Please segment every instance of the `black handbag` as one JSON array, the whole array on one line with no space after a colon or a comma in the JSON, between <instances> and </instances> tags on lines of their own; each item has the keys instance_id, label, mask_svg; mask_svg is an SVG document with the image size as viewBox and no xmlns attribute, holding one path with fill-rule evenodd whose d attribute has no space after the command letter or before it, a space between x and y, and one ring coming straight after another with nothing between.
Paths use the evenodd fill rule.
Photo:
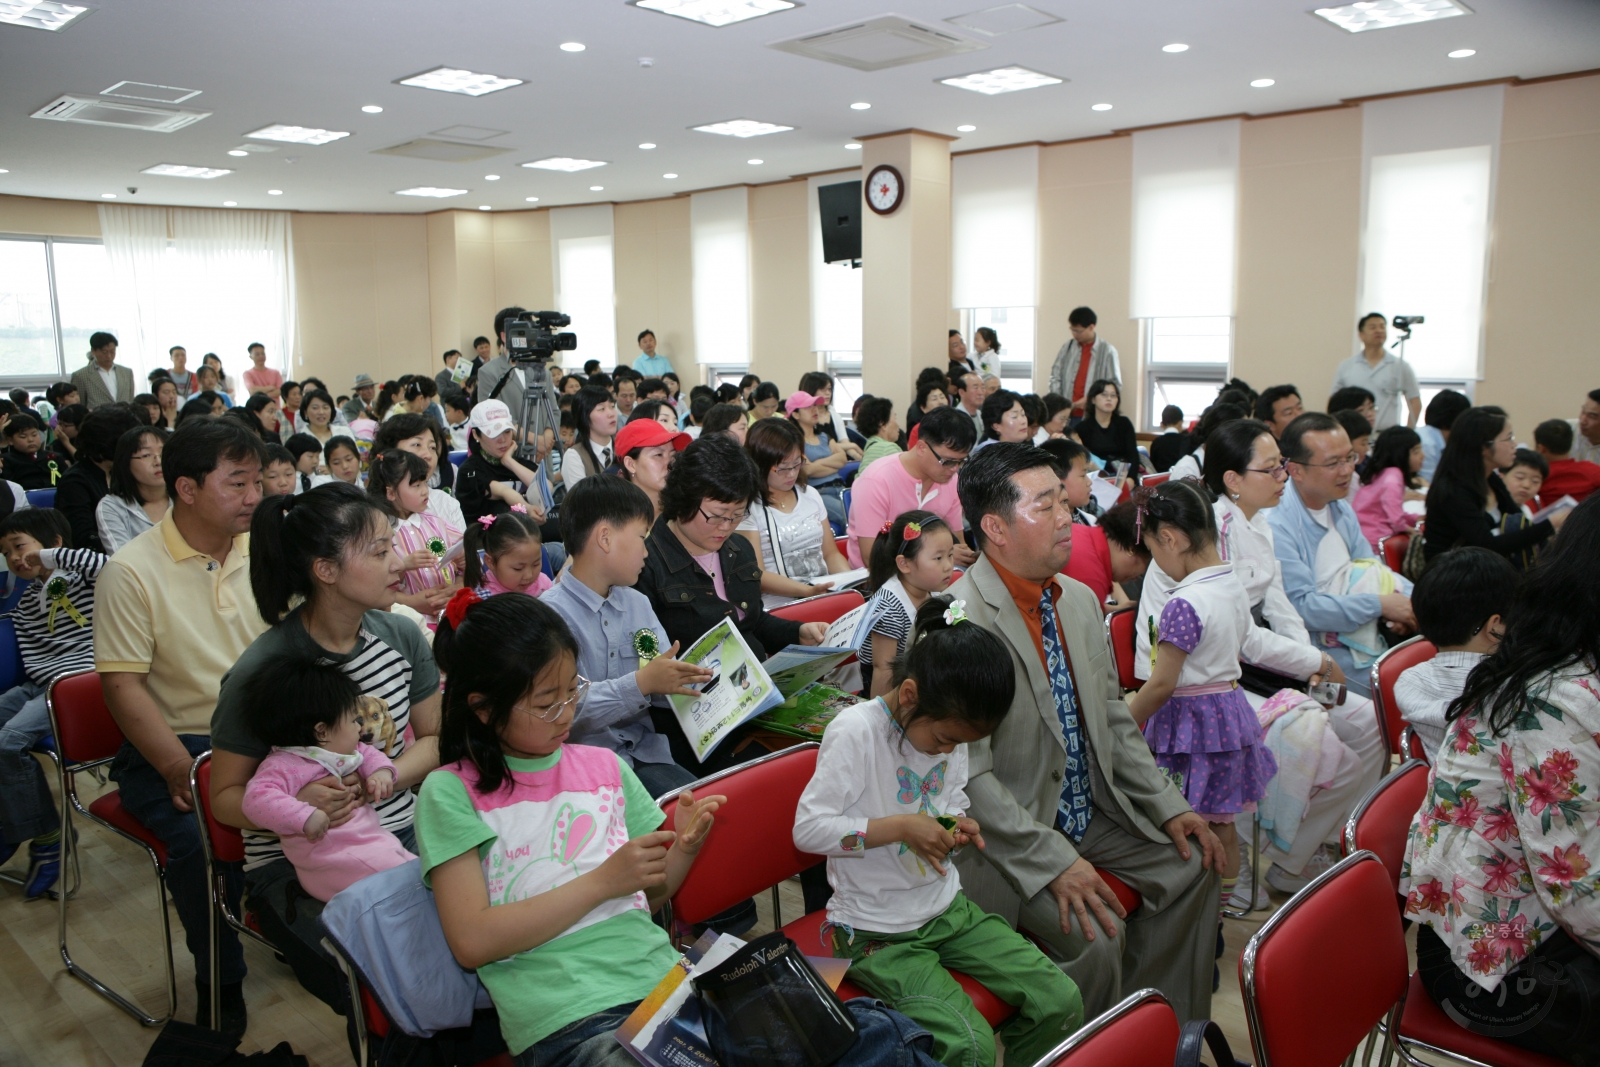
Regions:
<instances>
[{"instance_id":1,"label":"black handbag","mask_svg":"<svg viewBox=\"0 0 1600 1067\"><path fill-rule=\"evenodd\" d=\"M819 976L792 940L778 930L746 945L714 969L696 976L694 982L702 1007L702 1019L710 1046L721 1067L829 1067L854 1045L858 1034L856 1023L832 989Z\"/></svg>"}]
</instances>

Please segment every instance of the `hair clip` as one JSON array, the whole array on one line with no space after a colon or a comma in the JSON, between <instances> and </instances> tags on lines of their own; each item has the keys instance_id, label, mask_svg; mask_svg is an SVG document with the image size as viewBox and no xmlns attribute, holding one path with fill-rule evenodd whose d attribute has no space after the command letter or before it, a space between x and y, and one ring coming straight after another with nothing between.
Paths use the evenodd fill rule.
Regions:
<instances>
[{"instance_id":1,"label":"hair clip","mask_svg":"<svg viewBox=\"0 0 1600 1067\"><path fill-rule=\"evenodd\" d=\"M528 510L526 506L522 504L515 504L510 506L509 510L524 515L528 515Z\"/></svg>"},{"instance_id":2,"label":"hair clip","mask_svg":"<svg viewBox=\"0 0 1600 1067\"><path fill-rule=\"evenodd\" d=\"M902 541L909 542L914 540L920 537L922 530L920 523L913 521L905 524L902 535Z\"/></svg>"},{"instance_id":3,"label":"hair clip","mask_svg":"<svg viewBox=\"0 0 1600 1067\"><path fill-rule=\"evenodd\" d=\"M464 588L457 591L451 598L447 604L444 613L452 628L459 628L468 610L482 602L482 598L472 589Z\"/></svg>"},{"instance_id":4,"label":"hair clip","mask_svg":"<svg viewBox=\"0 0 1600 1067\"><path fill-rule=\"evenodd\" d=\"M486 529L492 527L497 520L497 517L492 515L484 515L479 517L476 521Z\"/></svg>"},{"instance_id":5,"label":"hair clip","mask_svg":"<svg viewBox=\"0 0 1600 1067\"><path fill-rule=\"evenodd\" d=\"M893 524L892 519L884 522L879 532L879 535L887 535L892 532Z\"/></svg>"},{"instance_id":6,"label":"hair clip","mask_svg":"<svg viewBox=\"0 0 1600 1067\"><path fill-rule=\"evenodd\" d=\"M965 609L965 600L958 599L951 601L942 616L947 626L954 626L962 622L970 621Z\"/></svg>"}]
</instances>

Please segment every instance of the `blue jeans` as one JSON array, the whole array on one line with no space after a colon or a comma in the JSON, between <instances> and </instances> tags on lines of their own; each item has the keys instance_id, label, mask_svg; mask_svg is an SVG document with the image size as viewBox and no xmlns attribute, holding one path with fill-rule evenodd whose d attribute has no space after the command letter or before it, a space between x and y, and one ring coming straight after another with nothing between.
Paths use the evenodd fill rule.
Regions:
<instances>
[{"instance_id":1,"label":"blue jeans","mask_svg":"<svg viewBox=\"0 0 1600 1067\"><path fill-rule=\"evenodd\" d=\"M173 804L164 778L131 743L125 743L111 765L110 777L118 783L123 807L165 844L167 851L166 882L185 932L185 941L195 961L196 975L203 984L209 981L209 926L211 911L204 857L195 813L181 811ZM241 982L247 971L238 935L219 920L219 977L224 986ZM226 870L226 890L232 907L237 909L242 889L242 879L237 865L223 865ZM178 735L178 739L193 757L211 749L209 736Z\"/></svg>"},{"instance_id":2,"label":"blue jeans","mask_svg":"<svg viewBox=\"0 0 1600 1067\"><path fill-rule=\"evenodd\" d=\"M514 1058L515 1067L637 1067L637 1061L616 1038L614 1032L623 1023L639 1002L634 1002L606 1009L572 1023L530 1046Z\"/></svg>"},{"instance_id":3,"label":"blue jeans","mask_svg":"<svg viewBox=\"0 0 1600 1067\"><path fill-rule=\"evenodd\" d=\"M0 837L12 845L19 845L59 827L59 815L49 790L42 767L29 750L50 731L45 689L24 680L20 685L0 695Z\"/></svg>"},{"instance_id":4,"label":"blue jeans","mask_svg":"<svg viewBox=\"0 0 1600 1067\"><path fill-rule=\"evenodd\" d=\"M836 526L842 527L847 524L847 518L843 495L846 488L841 480L826 484L813 486L821 495L829 521Z\"/></svg>"}]
</instances>

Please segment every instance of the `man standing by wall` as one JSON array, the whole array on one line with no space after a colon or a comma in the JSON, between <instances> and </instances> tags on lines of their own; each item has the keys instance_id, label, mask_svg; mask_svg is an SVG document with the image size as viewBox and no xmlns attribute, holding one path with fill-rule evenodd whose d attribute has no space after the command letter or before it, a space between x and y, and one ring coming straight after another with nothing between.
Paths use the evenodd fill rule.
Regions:
<instances>
[{"instance_id":1,"label":"man standing by wall","mask_svg":"<svg viewBox=\"0 0 1600 1067\"><path fill-rule=\"evenodd\" d=\"M1025 444L999 443L982 450L961 473L962 509L983 554L949 591L977 624L995 633L1010 650L1019 685L1009 714L990 737L970 745L969 815L982 826L987 847L958 856L964 886L974 901L1048 944L1052 956L1081 989L1086 1016L1101 1013L1130 991L1153 985L1165 992L1180 1020L1209 1018L1222 844L1159 769L1125 704L1104 637L1103 612L1090 590L1060 574L1071 554L1071 508L1063 493L1060 473L1051 454ZM1141 908L1128 915L1096 868L1113 873L1142 896Z\"/></svg>"},{"instance_id":2,"label":"man standing by wall","mask_svg":"<svg viewBox=\"0 0 1600 1067\"><path fill-rule=\"evenodd\" d=\"M130 403L135 395L133 372L130 368L116 363L117 337L101 330L90 337L90 364L74 372L70 377L87 407L91 410L110 403Z\"/></svg>"},{"instance_id":3,"label":"man standing by wall","mask_svg":"<svg viewBox=\"0 0 1600 1067\"><path fill-rule=\"evenodd\" d=\"M1374 432L1400 424L1398 397L1404 394L1408 411L1406 426L1414 428L1421 412L1420 391L1414 371L1410 365L1386 351L1387 321L1380 313L1367 313L1358 322L1358 334L1364 348L1337 366L1332 390L1353 386L1365 388L1374 395L1376 402L1376 419L1373 424Z\"/></svg>"},{"instance_id":4,"label":"man standing by wall","mask_svg":"<svg viewBox=\"0 0 1600 1067\"><path fill-rule=\"evenodd\" d=\"M1572 422L1575 433L1574 445L1570 456L1572 460L1600 463L1600 389L1595 389L1588 393L1581 407L1579 418Z\"/></svg>"},{"instance_id":5,"label":"man standing by wall","mask_svg":"<svg viewBox=\"0 0 1600 1067\"><path fill-rule=\"evenodd\" d=\"M632 362L632 368L646 378L659 378L675 370L670 360L656 353L657 341L652 329L645 329L639 334L637 339L641 354Z\"/></svg>"},{"instance_id":6,"label":"man standing by wall","mask_svg":"<svg viewBox=\"0 0 1600 1067\"><path fill-rule=\"evenodd\" d=\"M981 416L981 408L986 395L981 378L975 373L970 371L959 375L953 381L957 408L972 419L978 439L982 439L984 432Z\"/></svg>"},{"instance_id":7,"label":"man standing by wall","mask_svg":"<svg viewBox=\"0 0 1600 1067\"><path fill-rule=\"evenodd\" d=\"M1071 401L1073 417L1081 417L1085 412L1085 393L1088 385L1095 381L1107 379L1117 382L1120 390L1122 381L1117 350L1108 342L1097 337L1097 315L1091 308L1084 306L1074 309L1068 316L1073 340L1064 344L1058 353L1050 374L1048 391L1067 397Z\"/></svg>"}]
</instances>

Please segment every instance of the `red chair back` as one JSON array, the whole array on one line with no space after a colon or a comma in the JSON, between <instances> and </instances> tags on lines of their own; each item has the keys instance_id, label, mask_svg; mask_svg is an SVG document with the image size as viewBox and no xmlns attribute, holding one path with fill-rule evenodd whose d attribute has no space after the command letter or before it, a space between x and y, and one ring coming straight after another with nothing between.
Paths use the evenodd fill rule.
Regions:
<instances>
[{"instance_id":1,"label":"red chair back","mask_svg":"<svg viewBox=\"0 0 1600 1067\"><path fill-rule=\"evenodd\" d=\"M1134 672L1137 650L1136 630L1137 620L1137 605L1115 610L1106 617L1106 625L1113 661L1116 666L1121 687L1125 690L1138 689L1142 684Z\"/></svg>"},{"instance_id":2,"label":"red chair back","mask_svg":"<svg viewBox=\"0 0 1600 1067\"><path fill-rule=\"evenodd\" d=\"M716 822L690 872L672 902L675 918L688 923L700 922L820 862L822 857L802 852L793 845L792 834L799 797L814 774L818 744L804 743L691 784L695 792L727 795L728 803L716 813Z\"/></svg>"},{"instance_id":3,"label":"red chair back","mask_svg":"<svg viewBox=\"0 0 1600 1067\"><path fill-rule=\"evenodd\" d=\"M47 702L53 717L57 752L66 764L92 763L109 759L117 753L124 741L124 736L111 715L104 699L100 677L96 672L87 671L58 678L51 686Z\"/></svg>"},{"instance_id":4,"label":"red chair back","mask_svg":"<svg viewBox=\"0 0 1600 1067\"><path fill-rule=\"evenodd\" d=\"M1392 571L1399 573L1409 545L1411 534L1403 532L1399 532L1381 540L1380 547L1386 566Z\"/></svg>"},{"instance_id":5,"label":"red chair back","mask_svg":"<svg viewBox=\"0 0 1600 1067\"><path fill-rule=\"evenodd\" d=\"M210 753L201 755L196 766L194 792L196 804L203 817L205 828L210 838L212 854L217 862L242 863L244 859L244 841L240 830L220 822L214 816L210 798L212 767Z\"/></svg>"},{"instance_id":6,"label":"red chair back","mask_svg":"<svg viewBox=\"0 0 1600 1067\"><path fill-rule=\"evenodd\" d=\"M1376 855L1362 851L1340 861L1284 906L1252 937L1240 959L1240 981L1257 1061L1263 1067L1338 1067L1377 1023L1386 1017L1405 994L1409 972L1404 934L1388 874Z\"/></svg>"},{"instance_id":7,"label":"red chair back","mask_svg":"<svg viewBox=\"0 0 1600 1067\"><path fill-rule=\"evenodd\" d=\"M1437 653L1436 647L1420 634L1388 650L1371 667L1371 683L1372 697L1378 713L1380 730L1383 734L1388 751L1392 754L1418 758L1423 757L1420 742L1413 743L1413 751L1407 755L1400 752L1400 736L1405 724L1394 694L1394 685L1400 674L1411 667L1433 658Z\"/></svg>"},{"instance_id":8,"label":"red chair back","mask_svg":"<svg viewBox=\"0 0 1600 1067\"><path fill-rule=\"evenodd\" d=\"M1133 994L1105 1013L1089 1021L1070 1038L1038 1062L1034 1067L1172 1067L1180 1039L1180 1028L1174 1010L1158 990L1146 989Z\"/></svg>"},{"instance_id":9,"label":"red chair back","mask_svg":"<svg viewBox=\"0 0 1600 1067\"><path fill-rule=\"evenodd\" d=\"M774 609L771 614L777 617L799 622L816 622L831 623L855 608L864 604L865 600L858 591L851 589L822 595Z\"/></svg>"},{"instance_id":10,"label":"red chair back","mask_svg":"<svg viewBox=\"0 0 1600 1067\"><path fill-rule=\"evenodd\" d=\"M1427 793L1430 768L1424 760L1413 759L1408 761L1380 782L1360 803L1347 822L1343 839L1344 850L1347 855L1362 850L1374 853L1385 867L1396 894L1411 825Z\"/></svg>"}]
</instances>

